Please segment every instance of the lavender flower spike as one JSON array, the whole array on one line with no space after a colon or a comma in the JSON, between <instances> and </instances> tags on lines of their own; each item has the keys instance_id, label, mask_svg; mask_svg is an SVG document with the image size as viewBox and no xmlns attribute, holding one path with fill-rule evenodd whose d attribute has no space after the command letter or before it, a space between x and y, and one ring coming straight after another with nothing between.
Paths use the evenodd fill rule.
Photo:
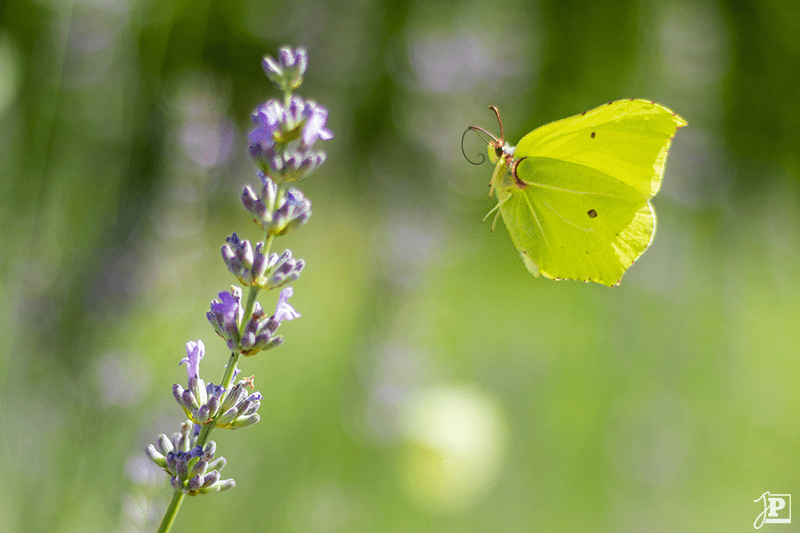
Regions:
<instances>
[{"instance_id":1,"label":"lavender flower spike","mask_svg":"<svg viewBox=\"0 0 800 533\"><path fill-rule=\"evenodd\" d=\"M292 320L301 316L288 302L288 300L293 294L293 287L287 287L281 291L275 314L273 319L279 323L285 320Z\"/></svg>"},{"instance_id":2,"label":"lavender flower spike","mask_svg":"<svg viewBox=\"0 0 800 533\"><path fill-rule=\"evenodd\" d=\"M203 342L199 338L197 342L191 341L187 342L186 347L187 353L187 357L181 360L180 364L187 363L187 370L189 381L189 386L191 389L193 381L199 380L199 367L200 361L204 356L205 347Z\"/></svg>"}]
</instances>

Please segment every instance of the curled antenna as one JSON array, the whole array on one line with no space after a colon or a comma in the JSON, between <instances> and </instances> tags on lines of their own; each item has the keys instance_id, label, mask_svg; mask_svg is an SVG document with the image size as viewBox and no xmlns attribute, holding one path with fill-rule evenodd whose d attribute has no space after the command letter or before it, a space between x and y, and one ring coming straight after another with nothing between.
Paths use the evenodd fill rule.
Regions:
<instances>
[{"instance_id":1,"label":"curled antenna","mask_svg":"<svg viewBox=\"0 0 800 533\"><path fill-rule=\"evenodd\" d=\"M462 153L465 159L470 163L474 165L480 165L484 162L486 158L484 154L478 152L478 156L481 158L477 162L470 160L466 154L464 147L464 139L466 135L469 131L476 131L476 135L480 128L474 127L468 127L462 135L461 145Z\"/></svg>"},{"instance_id":2,"label":"curled antenna","mask_svg":"<svg viewBox=\"0 0 800 533\"><path fill-rule=\"evenodd\" d=\"M464 138L469 131L475 131L478 136L489 145L492 146L497 153L498 157L501 155L501 150L504 143L504 135L502 123L499 114L499 110L494 106L490 106L490 109L496 114L499 125L501 134L500 139L495 138L493 135L484 129L476 126L469 126L462 135L461 146L463 155L468 162L474 165L480 165L485 161L486 157L481 153L478 154L480 158L477 162L470 160L465 153L464 144ZM488 136L491 140L487 139L483 135Z\"/></svg>"}]
</instances>

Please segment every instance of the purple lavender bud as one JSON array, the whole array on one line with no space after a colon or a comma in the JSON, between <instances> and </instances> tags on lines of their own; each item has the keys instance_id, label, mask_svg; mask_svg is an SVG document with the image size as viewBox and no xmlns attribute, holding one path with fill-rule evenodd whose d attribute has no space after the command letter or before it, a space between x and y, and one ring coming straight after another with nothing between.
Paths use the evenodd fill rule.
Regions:
<instances>
[{"instance_id":1,"label":"purple lavender bud","mask_svg":"<svg viewBox=\"0 0 800 533\"><path fill-rule=\"evenodd\" d=\"M251 356L263 350L266 345L275 346L278 344L272 343L272 336L278 324L273 317L267 317L258 304L257 307L251 319L245 327L245 331L242 342L242 354L246 356Z\"/></svg>"},{"instance_id":2,"label":"purple lavender bud","mask_svg":"<svg viewBox=\"0 0 800 533\"><path fill-rule=\"evenodd\" d=\"M219 407L219 401L220 403L219 397L215 396L212 396L206 405L209 408L210 416L213 416L217 411Z\"/></svg>"},{"instance_id":3,"label":"purple lavender bud","mask_svg":"<svg viewBox=\"0 0 800 533\"><path fill-rule=\"evenodd\" d=\"M278 186L270 177L263 173L259 173L263 185L262 190L262 200L270 209L274 206L277 196Z\"/></svg>"},{"instance_id":4,"label":"purple lavender bud","mask_svg":"<svg viewBox=\"0 0 800 533\"><path fill-rule=\"evenodd\" d=\"M207 470L208 460L205 455L196 462L191 467L189 474L190 477L198 476L204 476Z\"/></svg>"},{"instance_id":5,"label":"purple lavender bud","mask_svg":"<svg viewBox=\"0 0 800 533\"><path fill-rule=\"evenodd\" d=\"M190 448L194 441L194 440L189 437L185 435L180 435L176 443L175 448L176 452L187 450Z\"/></svg>"},{"instance_id":6,"label":"purple lavender bud","mask_svg":"<svg viewBox=\"0 0 800 533\"><path fill-rule=\"evenodd\" d=\"M248 212L254 213L256 209L256 205L258 201L258 198L252 188L248 185L244 187L241 198L242 203L245 208Z\"/></svg>"},{"instance_id":7,"label":"purple lavender bud","mask_svg":"<svg viewBox=\"0 0 800 533\"><path fill-rule=\"evenodd\" d=\"M273 270L270 277L265 285L267 288L277 288L287 283L294 281L299 278L306 263L302 260L295 260L291 259L281 264Z\"/></svg>"},{"instance_id":8,"label":"purple lavender bud","mask_svg":"<svg viewBox=\"0 0 800 533\"><path fill-rule=\"evenodd\" d=\"M202 487L206 488L218 482L221 476L220 472L216 470L213 470L204 475L203 480Z\"/></svg>"},{"instance_id":9,"label":"purple lavender bud","mask_svg":"<svg viewBox=\"0 0 800 533\"><path fill-rule=\"evenodd\" d=\"M193 430L197 427L191 420L186 420L181 426L180 433L173 435L173 442L176 450L181 451L188 451L194 444L197 438L198 432Z\"/></svg>"},{"instance_id":10,"label":"purple lavender bud","mask_svg":"<svg viewBox=\"0 0 800 533\"><path fill-rule=\"evenodd\" d=\"M248 398L246 398L236 406L238 411L240 415L245 414L245 410L246 412L250 407L252 402L250 401L248 396Z\"/></svg>"},{"instance_id":11,"label":"purple lavender bud","mask_svg":"<svg viewBox=\"0 0 800 533\"><path fill-rule=\"evenodd\" d=\"M157 443L158 449L161 454L165 455L170 452L175 450L172 441L164 434L160 434Z\"/></svg>"},{"instance_id":12,"label":"purple lavender bud","mask_svg":"<svg viewBox=\"0 0 800 533\"><path fill-rule=\"evenodd\" d=\"M242 351L246 355L251 348L256 345L261 323L264 316L264 313L259 303L257 301L254 306L253 314L246 324L242 332L242 338L240 344Z\"/></svg>"},{"instance_id":13,"label":"purple lavender bud","mask_svg":"<svg viewBox=\"0 0 800 533\"><path fill-rule=\"evenodd\" d=\"M285 116L284 131L293 131L306 117L306 110L307 104L300 96L294 95L290 100L288 108L285 109Z\"/></svg>"},{"instance_id":14,"label":"purple lavender bud","mask_svg":"<svg viewBox=\"0 0 800 533\"><path fill-rule=\"evenodd\" d=\"M301 85L303 76L307 67L307 51L303 48L298 48L294 50L288 47L282 47L279 52L278 58L274 59L269 56L265 56L262 61L262 66L264 71L268 78L280 89L284 91L292 91Z\"/></svg>"},{"instance_id":15,"label":"purple lavender bud","mask_svg":"<svg viewBox=\"0 0 800 533\"><path fill-rule=\"evenodd\" d=\"M150 444L146 448L146 453L151 460L158 466L163 469L165 469L167 465L166 457L162 454L157 451L154 445Z\"/></svg>"},{"instance_id":16,"label":"purple lavender bud","mask_svg":"<svg viewBox=\"0 0 800 533\"><path fill-rule=\"evenodd\" d=\"M181 403L187 411L193 411L200 408L200 404L195 396L191 390L185 390L182 394Z\"/></svg>"},{"instance_id":17,"label":"purple lavender bud","mask_svg":"<svg viewBox=\"0 0 800 533\"><path fill-rule=\"evenodd\" d=\"M236 385L231 389L231 391L226 397L220 406L220 411L227 411L235 406L246 395L246 391L243 386L242 388L241 383Z\"/></svg>"},{"instance_id":18,"label":"purple lavender bud","mask_svg":"<svg viewBox=\"0 0 800 533\"><path fill-rule=\"evenodd\" d=\"M211 440L204 449L197 445L185 451L177 451L169 452L163 461L152 446L147 449L157 463L163 463L163 467L171 476L171 484L177 490L189 495L194 495L206 492L203 487L207 480L211 480L211 486L219 480L219 471L227 464L223 457L215 458L216 444Z\"/></svg>"},{"instance_id":19,"label":"purple lavender bud","mask_svg":"<svg viewBox=\"0 0 800 533\"><path fill-rule=\"evenodd\" d=\"M279 208L282 215L284 225L305 211L310 211L311 204L310 200L306 199L299 190L294 188L289 190L283 203ZM284 234L286 233L285 228L280 231Z\"/></svg>"},{"instance_id":20,"label":"purple lavender bud","mask_svg":"<svg viewBox=\"0 0 800 533\"><path fill-rule=\"evenodd\" d=\"M271 270L279 270L284 267L284 265L292 259L292 251L288 249L283 252L273 264Z\"/></svg>"},{"instance_id":21,"label":"purple lavender bud","mask_svg":"<svg viewBox=\"0 0 800 533\"><path fill-rule=\"evenodd\" d=\"M221 249L222 256L224 261L228 267L231 272L238 272L243 268L236 256L236 253L233 248L230 244L226 243Z\"/></svg>"},{"instance_id":22,"label":"purple lavender bud","mask_svg":"<svg viewBox=\"0 0 800 533\"><path fill-rule=\"evenodd\" d=\"M232 477L228 479L220 481L211 486L218 487L218 491L223 491L235 487L235 481Z\"/></svg>"},{"instance_id":23,"label":"purple lavender bud","mask_svg":"<svg viewBox=\"0 0 800 533\"><path fill-rule=\"evenodd\" d=\"M228 408L235 408L239 404L246 399L247 395L246 387L242 386L233 390L232 389L232 394L227 398L225 404L231 407Z\"/></svg>"},{"instance_id":24,"label":"purple lavender bud","mask_svg":"<svg viewBox=\"0 0 800 533\"><path fill-rule=\"evenodd\" d=\"M226 465L226 459L223 457L219 457L209 462L208 466L208 470L212 471L216 470L217 471L221 471Z\"/></svg>"},{"instance_id":25,"label":"purple lavender bud","mask_svg":"<svg viewBox=\"0 0 800 533\"><path fill-rule=\"evenodd\" d=\"M273 270L281 257L284 255L282 253L280 256L276 253L272 253L269 258L268 265L268 270Z\"/></svg>"},{"instance_id":26,"label":"purple lavender bud","mask_svg":"<svg viewBox=\"0 0 800 533\"><path fill-rule=\"evenodd\" d=\"M243 402L240 407L240 411L242 415L248 415L256 412L259 408L261 403L260 399L252 399L248 398L247 403Z\"/></svg>"},{"instance_id":27,"label":"purple lavender bud","mask_svg":"<svg viewBox=\"0 0 800 533\"><path fill-rule=\"evenodd\" d=\"M260 419L260 415L256 414L250 414L252 415L241 416L235 419L230 425L231 429L236 429L249 426L257 423Z\"/></svg>"},{"instance_id":28,"label":"purple lavender bud","mask_svg":"<svg viewBox=\"0 0 800 533\"><path fill-rule=\"evenodd\" d=\"M253 217L256 222L264 229L270 223L272 216L272 206L274 203L274 198L268 198L271 192L275 195L278 190L271 191L269 186L265 185L262 188L262 198L257 197L250 186L245 187L242 194L242 203L246 209ZM259 172L263 177L263 173Z\"/></svg>"},{"instance_id":29,"label":"purple lavender bud","mask_svg":"<svg viewBox=\"0 0 800 533\"><path fill-rule=\"evenodd\" d=\"M293 51L290 47L282 47L280 52L282 61L283 61L287 69L290 68L295 71L295 76L303 76L307 68L308 59L307 56L307 51L304 47L299 47Z\"/></svg>"},{"instance_id":30,"label":"purple lavender bud","mask_svg":"<svg viewBox=\"0 0 800 533\"><path fill-rule=\"evenodd\" d=\"M282 336L279 335L271 338L261 349L263 351L274 348L278 346L283 343L284 339Z\"/></svg>"},{"instance_id":31,"label":"purple lavender bud","mask_svg":"<svg viewBox=\"0 0 800 533\"><path fill-rule=\"evenodd\" d=\"M248 355L250 349L256 344L257 338L256 334L253 330L243 332L241 342L240 340L240 345L243 354Z\"/></svg>"},{"instance_id":32,"label":"purple lavender bud","mask_svg":"<svg viewBox=\"0 0 800 533\"><path fill-rule=\"evenodd\" d=\"M242 284L249 286L253 285L252 269L254 258L254 251L252 246L248 240L241 240L236 233L226 239L226 243L222 248L222 253L223 259L230 272L235 275Z\"/></svg>"},{"instance_id":33,"label":"purple lavender bud","mask_svg":"<svg viewBox=\"0 0 800 533\"><path fill-rule=\"evenodd\" d=\"M215 441L209 441L205 446L205 447L202 451L202 455L208 460L212 460L216 452L216 445Z\"/></svg>"},{"instance_id":34,"label":"purple lavender bud","mask_svg":"<svg viewBox=\"0 0 800 533\"><path fill-rule=\"evenodd\" d=\"M205 404L193 413L193 419L202 424L206 424L211 420L212 413L208 404Z\"/></svg>"},{"instance_id":35,"label":"purple lavender bud","mask_svg":"<svg viewBox=\"0 0 800 533\"><path fill-rule=\"evenodd\" d=\"M178 454L181 452L169 452L166 457L166 463L168 471L175 473L178 463Z\"/></svg>"},{"instance_id":36,"label":"purple lavender bud","mask_svg":"<svg viewBox=\"0 0 800 533\"><path fill-rule=\"evenodd\" d=\"M282 177L282 181L287 182L299 181L303 179L325 160L325 154L321 152L316 152L306 148L302 151L288 152L284 153L284 163L281 171Z\"/></svg>"},{"instance_id":37,"label":"purple lavender bud","mask_svg":"<svg viewBox=\"0 0 800 533\"><path fill-rule=\"evenodd\" d=\"M245 387L252 387L252 377L245 380L241 380L235 387L231 389L231 393L223 403L222 408L226 408L223 414L217 417L215 424L219 427L233 429L254 423L258 420L245 418L254 414L258 409L263 398L260 392L254 392L248 395Z\"/></svg>"},{"instance_id":38,"label":"purple lavender bud","mask_svg":"<svg viewBox=\"0 0 800 533\"><path fill-rule=\"evenodd\" d=\"M186 452L174 452L168 455L167 460L167 465L170 472L181 481L186 480L189 474L189 464L194 462L194 459L199 458L202 454L202 449L199 445Z\"/></svg>"},{"instance_id":39,"label":"purple lavender bud","mask_svg":"<svg viewBox=\"0 0 800 533\"><path fill-rule=\"evenodd\" d=\"M206 385L202 379L198 378L192 388L192 392L193 392L197 401L201 406L206 404L208 400L208 397L206 389Z\"/></svg>"},{"instance_id":40,"label":"purple lavender bud","mask_svg":"<svg viewBox=\"0 0 800 533\"><path fill-rule=\"evenodd\" d=\"M213 383L209 383L206 387L207 393L209 397L216 397L217 399L221 398L225 391L225 388L221 385L214 385Z\"/></svg>"},{"instance_id":41,"label":"purple lavender bud","mask_svg":"<svg viewBox=\"0 0 800 533\"><path fill-rule=\"evenodd\" d=\"M173 472L180 480L186 479L188 472L188 463L185 452L176 452L175 457Z\"/></svg>"},{"instance_id":42,"label":"purple lavender bud","mask_svg":"<svg viewBox=\"0 0 800 533\"><path fill-rule=\"evenodd\" d=\"M219 415L215 421L215 425L222 428L228 427L231 422L237 417L239 413L237 407L232 407L225 411L220 415Z\"/></svg>"},{"instance_id":43,"label":"purple lavender bud","mask_svg":"<svg viewBox=\"0 0 800 533\"><path fill-rule=\"evenodd\" d=\"M295 50L285 46L281 48L277 59L267 56L262 60L261 65L270 81L283 91L292 91L298 88L303 81L303 76L308 66L308 55L303 47Z\"/></svg>"},{"instance_id":44,"label":"purple lavender bud","mask_svg":"<svg viewBox=\"0 0 800 533\"><path fill-rule=\"evenodd\" d=\"M196 493L202 488L204 479L202 475L196 475L188 480L186 487L190 494Z\"/></svg>"},{"instance_id":45,"label":"purple lavender bud","mask_svg":"<svg viewBox=\"0 0 800 533\"><path fill-rule=\"evenodd\" d=\"M252 267L252 276L254 280L259 280L263 277L266 270L269 258L262 253L263 243L258 243L256 247L255 256Z\"/></svg>"},{"instance_id":46,"label":"purple lavender bud","mask_svg":"<svg viewBox=\"0 0 800 533\"><path fill-rule=\"evenodd\" d=\"M173 394L177 402L183 407L184 407L182 396L185 389L179 384L175 384L174 386L173 384Z\"/></svg>"},{"instance_id":47,"label":"purple lavender bud","mask_svg":"<svg viewBox=\"0 0 800 533\"><path fill-rule=\"evenodd\" d=\"M284 74L280 62L274 59L270 56L265 56L262 60L262 67L269 80L272 81L280 88L282 79Z\"/></svg>"},{"instance_id":48,"label":"purple lavender bud","mask_svg":"<svg viewBox=\"0 0 800 533\"><path fill-rule=\"evenodd\" d=\"M233 483L233 479L228 479L230 480L221 481L213 484L206 488L206 487L201 488L199 491L200 494L206 494L219 492L225 489L224 483L229 481Z\"/></svg>"},{"instance_id":49,"label":"purple lavender bud","mask_svg":"<svg viewBox=\"0 0 800 533\"><path fill-rule=\"evenodd\" d=\"M241 261L243 265L252 265L254 253L252 246L249 240L240 241L240 246L237 250L237 254Z\"/></svg>"},{"instance_id":50,"label":"purple lavender bud","mask_svg":"<svg viewBox=\"0 0 800 533\"><path fill-rule=\"evenodd\" d=\"M263 395L259 392L254 392L248 396L247 400L251 402L259 402L263 399Z\"/></svg>"}]
</instances>

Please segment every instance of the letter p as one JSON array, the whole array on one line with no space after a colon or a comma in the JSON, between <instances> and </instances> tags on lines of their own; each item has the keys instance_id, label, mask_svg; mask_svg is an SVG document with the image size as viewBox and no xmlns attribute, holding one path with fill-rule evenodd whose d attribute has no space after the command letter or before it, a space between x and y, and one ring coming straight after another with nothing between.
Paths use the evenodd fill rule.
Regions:
<instances>
[{"instance_id":1,"label":"letter p","mask_svg":"<svg viewBox=\"0 0 800 533\"><path fill-rule=\"evenodd\" d=\"M767 516L773 518L778 516L778 512L785 507L786 503L783 497L768 497L768 512Z\"/></svg>"}]
</instances>

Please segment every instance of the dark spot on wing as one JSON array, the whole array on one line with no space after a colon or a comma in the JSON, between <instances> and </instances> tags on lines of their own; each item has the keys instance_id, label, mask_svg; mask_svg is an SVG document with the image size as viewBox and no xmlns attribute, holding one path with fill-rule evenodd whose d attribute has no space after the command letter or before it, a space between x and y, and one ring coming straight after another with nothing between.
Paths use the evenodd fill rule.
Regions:
<instances>
[{"instance_id":1,"label":"dark spot on wing","mask_svg":"<svg viewBox=\"0 0 800 533\"><path fill-rule=\"evenodd\" d=\"M591 132L591 138L595 138L596 132Z\"/></svg>"},{"instance_id":2,"label":"dark spot on wing","mask_svg":"<svg viewBox=\"0 0 800 533\"><path fill-rule=\"evenodd\" d=\"M587 213L587 215L591 218L596 218L598 214L597 213L595 209L590 209Z\"/></svg>"}]
</instances>

